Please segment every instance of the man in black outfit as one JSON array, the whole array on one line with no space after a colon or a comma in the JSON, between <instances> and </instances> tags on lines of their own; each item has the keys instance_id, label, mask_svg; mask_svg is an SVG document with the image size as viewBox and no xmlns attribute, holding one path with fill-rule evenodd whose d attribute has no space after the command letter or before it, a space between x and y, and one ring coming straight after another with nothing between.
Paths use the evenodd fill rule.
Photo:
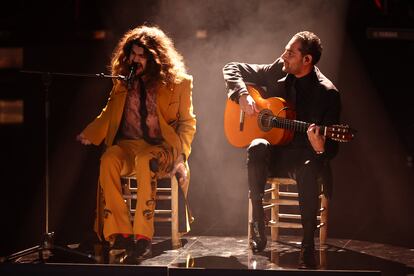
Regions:
<instances>
[{"instance_id":1,"label":"man in black outfit","mask_svg":"<svg viewBox=\"0 0 414 276\"><path fill-rule=\"evenodd\" d=\"M252 234L249 241L252 252L262 252L266 246L267 239L265 233L264 211L262 206L266 177L274 175L291 177L296 180L298 187L301 218L303 229L303 234L300 263L301 268L316 268L314 248L314 234L317 224L316 220L318 207L319 180L323 181L330 197L332 180L329 160L335 156L338 150L338 143L319 135L320 125L328 126L339 122L341 105L339 92L329 79L325 77L315 65L319 61L322 51L321 41L313 32L304 31L295 34L286 46L283 54L274 63L261 65L232 62L225 65L223 71L229 98L238 103L247 116L251 116L259 111L253 99L246 88L246 83L252 83L263 88L263 97L283 97L295 111L297 120L312 123L306 133L296 133L290 143L286 145L272 145L264 139L254 139L250 144L247 150L248 181L253 212L253 219L250 225Z\"/></svg>"}]
</instances>

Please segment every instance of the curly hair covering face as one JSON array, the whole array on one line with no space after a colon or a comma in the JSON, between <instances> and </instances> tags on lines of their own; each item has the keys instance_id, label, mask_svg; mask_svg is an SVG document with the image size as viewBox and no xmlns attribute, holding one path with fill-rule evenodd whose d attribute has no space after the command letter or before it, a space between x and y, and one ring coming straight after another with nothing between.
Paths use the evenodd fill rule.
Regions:
<instances>
[{"instance_id":1,"label":"curly hair covering face","mask_svg":"<svg viewBox=\"0 0 414 276\"><path fill-rule=\"evenodd\" d=\"M186 72L186 71L182 55L178 53L172 41L159 27L142 25L128 31L124 35L120 40L113 53L110 67L112 75L127 75L129 68L129 64L128 62L131 49L134 44L143 48L147 57L147 66L145 70L145 74L149 85L154 85L159 82L165 85L170 85L179 82Z\"/></svg>"}]
</instances>

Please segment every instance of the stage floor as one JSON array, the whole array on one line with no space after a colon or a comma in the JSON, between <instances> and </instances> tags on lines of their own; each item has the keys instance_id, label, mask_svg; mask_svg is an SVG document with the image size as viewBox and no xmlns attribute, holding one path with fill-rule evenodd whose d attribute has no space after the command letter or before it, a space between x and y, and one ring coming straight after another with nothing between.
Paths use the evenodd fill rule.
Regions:
<instances>
[{"instance_id":1,"label":"stage floor","mask_svg":"<svg viewBox=\"0 0 414 276\"><path fill-rule=\"evenodd\" d=\"M298 268L300 244L296 236L282 236L280 242L269 242L264 252L255 255L248 249L246 236L227 237L209 236L184 236L182 240L184 246L174 251L171 246L171 240L167 238L157 237L153 239L152 257L136 264L136 266L166 267L170 269L181 268L228 269L235 270L264 270L292 271ZM326 271L380 271L382 275L414 275L414 250L375 243L350 240L328 239L328 245L323 249L316 247L319 266L317 270L321 272ZM60 263L83 264L87 263L112 264L113 261L109 258L105 248L97 246L93 260L59 250L47 259L46 263ZM20 263L36 263L37 253L15 260ZM71 245L75 250L77 245Z\"/></svg>"}]
</instances>

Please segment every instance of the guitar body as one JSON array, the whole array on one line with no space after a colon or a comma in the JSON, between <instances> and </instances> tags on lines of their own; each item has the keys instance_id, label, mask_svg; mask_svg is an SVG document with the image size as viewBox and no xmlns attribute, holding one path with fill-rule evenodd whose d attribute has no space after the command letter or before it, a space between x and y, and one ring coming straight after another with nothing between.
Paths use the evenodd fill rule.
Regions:
<instances>
[{"instance_id":1,"label":"guitar body","mask_svg":"<svg viewBox=\"0 0 414 276\"><path fill-rule=\"evenodd\" d=\"M293 139L294 131L278 128L273 128L267 131L261 129L258 123L258 113L251 116L244 115L244 121L242 129L240 127L240 105L231 100L227 99L224 117L224 128L227 139L230 144L236 147L247 147L255 138L262 138L267 140L273 145L283 145L288 143ZM276 116L289 119L294 119L294 112L289 109L286 101L282 98L274 97L265 99L261 97L260 90L256 87L248 85L247 87L250 94L255 101L257 106L261 110L266 109L271 111Z\"/></svg>"}]
</instances>

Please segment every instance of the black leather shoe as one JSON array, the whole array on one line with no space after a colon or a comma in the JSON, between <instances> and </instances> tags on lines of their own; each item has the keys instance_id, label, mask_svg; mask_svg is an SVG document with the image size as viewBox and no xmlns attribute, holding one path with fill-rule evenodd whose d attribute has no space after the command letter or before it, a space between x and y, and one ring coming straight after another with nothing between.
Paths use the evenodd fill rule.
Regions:
<instances>
[{"instance_id":1,"label":"black leather shoe","mask_svg":"<svg viewBox=\"0 0 414 276\"><path fill-rule=\"evenodd\" d=\"M83 238L79 244L77 250L81 252L90 255L88 254L94 255L95 253L95 247L96 245L100 245L103 246L105 242L101 242L94 231L88 231L83 234Z\"/></svg>"},{"instance_id":2,"label":"black leather shoe","mask_svg":"<svg viewBox=\"0 0 414 276\"><path fill-rule=\"evenodd\" d=\"M127 251L125 252L119 256L118 262L116 262L114 263L121 264L128 264L130 265L139 264L138 259L136 257L134 252L133 251L129 252Z\"/></svg>"},{"instance_id":3,"label":"black leather shoe","mask_svg":"<svg viewBox=\"0 0 414 276\"><path fill-rule=\"evenodd\" d=\"M116 235L113 243L110 247L110 249L109 254L114 256L118 255L127 251L132 251L134 248L134 243L133 236L125 237L122 235Z\"/></svg>"},{"instance_id":4,"label":"black leather shoe","mask_svg":"<svg viewBox=\"0 0 414 276\"><path fill-rule=\"evenodd\" d=\"M116 235L115 239L113 243L110 247L109 254L110 263L121 264L134 264L135 262L135 244L133 236L131 234L129 237L125 237L122 235Z\"/></svg>"},{"instance_id":5,"label":"black leather shoe","mask_svg":"<svg viewBox=\"0 0 414 276\"><path fill-rule=\"evenodd\" d=\"M250 223L251 235L249 242L249 245L253 252L255 253L263 251L265 249L267 242L267 238L265 232L265 228L264 221L254 221Z\"/></svg>"},{"instance_id":6,"label":"black leather shoe","mask_svg":"<svg viewBox=\"0 0 414 276\"><path fill-rule=\"evenodd\" d=\"M131 235L127 237L125 237L122 235L116 235L113 244L109 247L112 249L123 249L132 248L134 244L133 236Z\"/></svg>"},{"instance_id":7,"label":"black leather shoe","mask_svg":"<svg viewBox=\"0 0 414 276\"><path fill-rule=\"evenodd\" d=\"M314 246L302 246L300 254L299 267L301 269L313 269L317 268L316 262L315 251Z\"/></svg>"},{"instance_id":8,"label":"black leather shoe","mask_svg":"<svg viewBox=\"0 0 414 276\"><path fill-rule=\"evenodd\" d=\"M152 253L151 240L145 239L140 239L136 241L136 251L135 249L136 257L139 259L145 259L151 257Z\"/></svg>"}]
</instances>

